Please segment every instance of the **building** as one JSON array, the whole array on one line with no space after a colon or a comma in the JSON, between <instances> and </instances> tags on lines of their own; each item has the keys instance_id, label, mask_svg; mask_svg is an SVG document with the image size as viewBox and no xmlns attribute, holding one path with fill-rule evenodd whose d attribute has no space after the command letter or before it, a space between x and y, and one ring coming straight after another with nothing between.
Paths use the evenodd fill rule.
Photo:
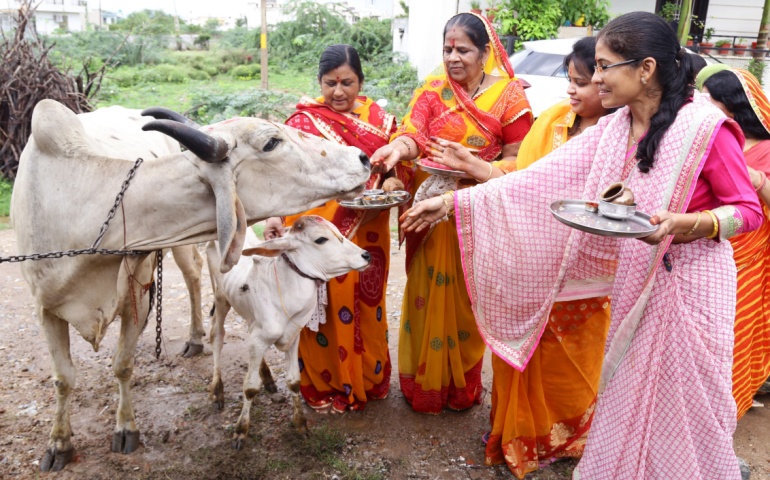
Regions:
<instances>
[{"instance_id":1,"label":"building","mask_svg":"<svg viewBox=\"0 0 770 480\"><path fill-rule=\"evenodd\" d=\"M83 0L43 0L38 2L33 18L34 26L39 34L48 35L58 30L63 31L81 31L85 29L85 25L87 2ZM20 0L1 0L0 5L0 26L5 32L13 27L13 19L17 14L20 8Z\"/></svg>"}]
</instances>

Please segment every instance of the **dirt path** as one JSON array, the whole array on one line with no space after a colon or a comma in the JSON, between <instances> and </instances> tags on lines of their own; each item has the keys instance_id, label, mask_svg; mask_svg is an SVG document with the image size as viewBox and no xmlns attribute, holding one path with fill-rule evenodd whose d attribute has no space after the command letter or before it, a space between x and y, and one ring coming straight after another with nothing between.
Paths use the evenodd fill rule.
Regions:
<instances>
[{"instance_id":1,"label":"dirt path","mask_svg":"<svg viewBox=\"0 0 770 480\"><path fill-rule=\"evenodd\" d=\"M147 328L139 342L132 394L143 446L130 456L109 452L118 393L110 365L118 330L113 324L98 353L71 330L72 351L79 374L72 404L73 441L77 449L77 460L54 478L68 479L212 479L216 478L433 479L509 479L514 477L503 467L483 467L482 433L487 429L491 398L487 394L482 405L467 412L429 416L412 413L398 389L397 371L393 373L390 395L386 400L370 403L364 412L322 416L306 408L312 434L300 439L289 424L291 409L283 382L282 356L273 349L268 358L279 385L279 395L260 394L252 411L251 434L243 451L231 450L229 437L240 410L240 385L246 368L245 323L231 312L228 321L223 366L226 400L225 410L218 412L209 403L207 389L212 365L208 344L204 356L190 360L179 357L189 326L188 300L181 274L169 257L164 264L164 351L160 361L154 360L155 328ZM54 404L48 352L34 313L28 288L21 276L18 264L2 264L0 272L0 478L39 478L38 462L46 446ZM765 397L766 408L753 409L740 421L735 439L736 452L752 465L752 478L770 478L770 396ZM394 248L388 291L391 357L397 359L398 315L405 278L403 253ZM527 477L546 480L569 478L575 463L565 460ZM15 237L12 230L0 231L0 256L15 253ZM203 282L204 312L211 306L211 292L207 272ZM483 372L485 388L492 384L488 353Z\"/></svg>"}]
</instances>

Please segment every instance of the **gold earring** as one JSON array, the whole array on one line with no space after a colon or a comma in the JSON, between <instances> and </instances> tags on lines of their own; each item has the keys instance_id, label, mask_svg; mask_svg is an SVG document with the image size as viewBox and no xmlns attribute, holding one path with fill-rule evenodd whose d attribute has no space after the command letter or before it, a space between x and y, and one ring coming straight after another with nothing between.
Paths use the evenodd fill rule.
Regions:
<instances>
[{"instance_id":1,"label":"gold earring","mask_svg":"<svg viewBox=\"0 0 770 480\"><path fill-rule=\"evenodd\" d=\"M641 77L641 81L642 85L646 85L647 83L647 81L645 77Z\"/></svg>"}]
</instances>

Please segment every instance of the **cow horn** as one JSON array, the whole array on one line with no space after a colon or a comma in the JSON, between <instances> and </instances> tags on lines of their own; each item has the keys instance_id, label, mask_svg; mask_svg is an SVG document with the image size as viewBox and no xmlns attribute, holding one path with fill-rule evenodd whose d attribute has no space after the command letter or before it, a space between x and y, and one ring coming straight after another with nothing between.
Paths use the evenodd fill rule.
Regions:
<instances>
[{"instance_id":1,"label":"cow horn","mask_svg":"<svg viewBox=\"0 0 770 480\"><path fill-rule=\"evenodd\" d=\"M152 107L142 110L141 116L151 116L157 119L163 119L172 120L178 122L196 129L200 129L200 125L183 115L169 109L162 107Z\"/></svg>"},{"instance_id":2,"label":"cow horn","mask_svg":"<svg viewBox=\"0 0 770 480\"><path fill-rule=\"evenodd\" d=\"M209 163L218 163L224 160L229 152L229 148L226 141L220 138L212 136L193 128L172 120L154 120L143 125L142 130L147 131L158 131L172 137L202 160Z\"/></svg>"}]
</instances>

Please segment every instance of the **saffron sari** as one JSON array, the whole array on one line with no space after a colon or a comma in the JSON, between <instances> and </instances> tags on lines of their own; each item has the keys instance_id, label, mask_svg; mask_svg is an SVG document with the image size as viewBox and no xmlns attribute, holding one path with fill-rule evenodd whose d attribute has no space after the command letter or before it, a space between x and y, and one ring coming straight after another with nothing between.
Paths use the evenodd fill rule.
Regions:
<instances>
[{"instance_id":1,"label":"saffron sari","mask_svg":"<svg viewBox=\"0 0 770 480\"><path fill-rule=\"evenodd\" d=\"M302 215L319 215L335 224L342 234L371 255L370 267L362 272L353 271L329 281L326 320L316 331L306 328L300 333L299 356L301 376L300 392L308 405L319 411L363 410L368 400L386 398L390 386L391 364L387 342L386 283L389 269L390 247L389 210L383 210L372 220L364 224L364 211L347 209L333 201L302 214L288 217L285 222L290 225ZM304 98L298 103L296 112L289 117L285 124L303 131L343 144L358 147L369 156L386 143L395 129L395 119L367 97L359 97L353 112L340 113L327 106L321 97L316 100ZM368 188L376 188L380 182L380 176L376 175L369 179Z\"/></svg>"},{"instance_id":2,"label":"saffron sari","mask_svg":"<svg viewBox=\"0 0 770 480\"><path fill-rule=\"evenodd\" d=\"M505 463L514 475L522 479L527 473L537 470L540 462L546 458L581 457L593 416L603 357L603 348L610 320L610 303L607 295L554 302L542 337L525 369L519 372L494 353L492 358L493 380L492 393L491 430L485 451L485 464L492 465ZM517 170L522 170L568 141L568 132L576 117L568 101L563 101L542 113L535 122L520 148L516 162Z\"/></svg>"},{"instance_id":3,"label":"saffron sari","mask_svg":"<svg viewBox=\"0 0 770 480\"><path fill-rule=\"evenodd\" d=\"M584 294L605 289L605 276L615 274L611 283L612 310L596 409L583 456L572 477L589 479L706 478L741 478L732 443L736 409L730 392L736 284L732 249L726 237L757 228L762 214L740 156L741 132L698 92L692 101L682 107L659 145L654 167L646 175L636 168L634 158L625 158L631 118L628 107L601 119L598 124L522 171L455 194L456 219L467 283L479 329L488 346L507 363L520 371L528 364L543 333L554 299L572 290ZM712 196L706 204L719 219L719 241L702 238L689 243L672 244L673 236L654 246L636 240L594 236L562 225L551 216L548 206L558 199L579 198L596 199L606 186L621 179L634 191L638 210L652 214L660 210L687 212L699 188ZM723 172L731 172L730 184L716 181Z\"/></svg>"},{"instance_id":4,"label":"saffron sari","mask_svg":"<svg viewBox=\"0 0 770 480\"><path fill-rule=\"evenodd\" d=\"M462 272L456 230L444 222L437 225L430 231L406 235L406 258L407 280L402 308L398 363L401 391L416 412L438 414L445 407L460 411L480 403L482 394L481 373L484 344L476 328ZM499 77L498 81L470 98L463 88L443 71L429 75L424 85L416 90L406 116L394 137L407 136L413 139L420 149L420 158L428 156L430 137L435 136L478 150L477 156L487 161L493 161L501 154L503 145L521 141L531 125L531 110L520 83L515 80L505 51L488 21L479 16L485 24L491 41L492 52L485 67L485 73ZM422 185L437 180L421 170L415 170L414 162L403 162L395 168L406 186L416 195ZM458 189L476 182L468 182L452 186Z\"/></svg>"},{"instance_id":5,"label":"saffron sari","mask_svg":"<svg viewBox=\"0 0 770 480\"><path fill-rule=\"evenodd\" d=\"M738 291L735 324L735 341L733 371L733 393L737 406L737 415L740 419L752 406L754 396L770 375L770 211L762 200L765 215L763 224L758 230L739 235L731 239L737 270ZM744 70L736 69L731 71L740 79L754 112L770 133L770 103L753 75ZM751 168L770 176L770 140L762 140L743 153L747 164Z\"/></svg>"}]
</instances>

